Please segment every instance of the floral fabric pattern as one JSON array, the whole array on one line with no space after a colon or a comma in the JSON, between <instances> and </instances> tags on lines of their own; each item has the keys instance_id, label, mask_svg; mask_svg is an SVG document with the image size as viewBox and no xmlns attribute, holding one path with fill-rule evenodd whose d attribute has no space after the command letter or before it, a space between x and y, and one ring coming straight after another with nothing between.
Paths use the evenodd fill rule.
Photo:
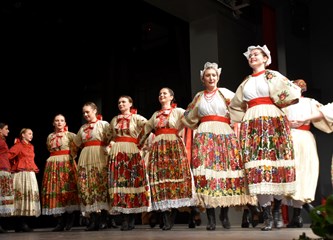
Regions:
<instances>
[{"instance_id":1,"label":"floral fabric pattern","mask_svg":"<svg viewBox=\"0 0 333 240\"><path fill-rule=\"evenodd\" d=\"M137 213L147 211L149 204L149 190L147 178L144 161L141 157L139 153L129 154L119 152L114 161L111 162L109 172L109 185L110 203L112 210L116 210L120 211L124 213ZM127 189L127 191L121 191L121 189Z\"/></svg>"},{"instance_id":2,"label":"floral fabric pattern","mask_svg":"<svg viewBox=\"0 0 333 240\"><path fill-rule=\"evenodd\" d=\"M169 141L161 139L161 140L154 143L151 147L151 151L149 155L148 164L149 181L150 183L152 199L152 209L155 210L173 208L184 206L190 206L193 204L192 195L192 177L190 171L185 148L181 139L179 137L179 140Z\"/></svg>"},{"instance_id":3,"label":"floral fabric pattern","mask_svg":"<svg viewBox=\"0 0 333 240\"><path fill-rule=\"evenodd\" d=\"M44 171L44 175L42 183L42 189L41 193L42 199L42 210L43 214L48 215L60 214L69 211L79 210L79 202L77 184L77 176L76 165L75 161L68 159L64 161L47 161Z\"/></svg>"},{"instance_id":4,"label":"floral fabric pattern","mask_svg":"<svg viewBox=\"0 0 333 240\"><path fill-rule=\"evenodd\" d=\"M13 182L13 179L11 173L6 171L0 171L0 216L9 216L13 212L14 202Z\"/></svg>"},{"instance_id":5,"label":"floral fabric pattern","mask_svg":"<svg viewBox=\"0 0 333 240\"><path fill-rule=\"evenodd\" d=\"M107 184L107 169L106 165L102 170L95 166L90 167L86 167L80 166L78 169L78 184L79 194L81 202L81 211L90 212L94 212L103 209L108 210L108 206L107 201L108 203Z\"/></svg>"},{"instance_id":6,"label":"floral fabric pattern","mask_svg":"<svg viewBox=\"0 0 333 240\"><path fill-rule=\"evenodd\" d=\"M242 123L240 129L240 134L242 155L246 170L247 180L251 194L292 194L295 190L292 183L295 182L296 176L295 172L294 153L288 120L285 116L279 116L275 117L258 117ZM285 188L281 187L281 183L285 184Z\"/></svg>"}]
</instances>

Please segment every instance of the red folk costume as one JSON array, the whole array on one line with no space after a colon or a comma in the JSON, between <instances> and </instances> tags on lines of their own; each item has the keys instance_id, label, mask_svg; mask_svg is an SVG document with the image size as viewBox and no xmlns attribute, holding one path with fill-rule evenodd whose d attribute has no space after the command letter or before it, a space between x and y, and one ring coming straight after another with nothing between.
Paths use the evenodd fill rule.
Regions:
<instances>
[{"instance_id":1,"label":"red folk costume","mask_svg":"<svg viewBox=\"0 0 333 240\"><path fill-rule=\"evenodd\" d=\"M185 110L181 108L172 107L171 109L167 109L156 111L146 124L144 130L144 134L140 141L140 145L142 145L148 137L151 132L154 131L155 136L151 144L149 152L147 169L151 191L151 197L152 205L150 210L160 210L164 211L172 208L176 208L188 206L195 206L197 202L195 193L193 175L190 168L184 143L181 137L178 133L185 128L181 121L181 119Z\"/></svg>"},{"instance_id":2,"label":"red folk costume","mask_svg":"<svg viewBox=\"0 0 333 240\"><path fill-rule=\"evenodd\" d=\"M46 143L48 149L50 153L50 157L46 161L43 178L41 196L42 194L42 214L47 215L51 215L62 214L66 212L71 212L79 209L79 202L77 184L77 165L74 159L76 157L77 149L73 144L73 140L76 134L69 132L66 127L65 131L54 132L48 135Z\"/></svg>"},{"instance_id":3,"label":"red folk costume","mask_svg":"<svg viewBox=\"0 0 333 240\"><path fill-rule=\"evenodd\" d=\"M217 88L211 96L206 96L206 91L201 91L197 93L193 100L188 106L184 114L182 121L186 126L196 131L193 140L191 161L199 203L201 207L208 208L225 207L250 204L254 205L257 201L256 197L250 196L246 185L244 168L239 149L239 142L237 137L230 125L229 113L228 106L235 93L225 88Z\"/></svg>"},{"instance_id":4,"label":"red folk costume","mask_svg":"<svg viewBox=\"0 0 333 240\"><path fill-rule=\"evenodd\" d=\"M15 143L9 150L8 156L10 161L12 165L11 170L14 175L14 184L13 186L15 194L14 197L14 210L15 208L14 216L34 216L38 217L41 213L40 198L38 184L36 174L39 170L35 163L34 158L35 158L34 147L31 143L20 140L17 139Z\"/></svg>"},{"instance_id":5,"label":"red folk costume","mask_svg":"<svg viewBox=\"0 0 333 240\"><path fill-rule=\"evenodd\" d=\"M0 137L0 217L8 216L13 214L14 208L14 199L13 182L13 178L11 172L11 168L10 163L8 157L8 153L9 149L4 137Z\"/></svg>"},{"instance_id":6,"label":"red folk costume","mask_svg":"<svg viewBox=\"0 0 333 240\"><path fill-rule=\"evenodd\" d=\"M240 128L241 152L245 166L249 190L252 195L260 194L277 195L292 195L295 191L295 165L293 144L288 119L281 109L297 102L301 94L300 88L293 84L284 76L276 71L267 69L257 74L249 75L237 89L235 95L230 104L230 115L232 120L241 123Z\"/></svg>"},{"instance_id":7,"label":"red folk costume","mask_svg":"<svg viewBox=\"0 0 333 240\"><path fill-rule=\"evenodd\" d=\"M110 129L113 143L109 153L110 157L108 166L109 170L109 190L111 211L114 212L127 213L125 214L146 212L150 203L148 181L145 163L137 146L139 133L141 132L147 119L140 115L132 113L128 115L121 114L113 118L110 124Z\"/></svg>"},{"instance_id":8,"label":"red folk costume","mask_svg":"<svg viewBox=\"0 0 333 240\"><path fill-rule=\"evenodd\" d=\"M102 120L97 120L96 122L92 122L82 125L75 137L74 140L75 145L82 148L78 161L78 187L80 203L80 208L82 212L88 212L86 213L95 212L101 210L109 210L107 184L108 175L107 168L107 155L106 146L109 142L109 123Z\"/></svg>"}]
</instances>

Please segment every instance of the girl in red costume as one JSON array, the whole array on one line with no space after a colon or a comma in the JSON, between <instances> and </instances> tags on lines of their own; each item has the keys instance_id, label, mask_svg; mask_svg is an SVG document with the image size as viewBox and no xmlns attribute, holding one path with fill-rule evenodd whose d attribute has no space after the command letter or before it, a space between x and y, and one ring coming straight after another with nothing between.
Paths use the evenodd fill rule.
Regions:
<instances>
[{"instance_id":1,"label":"girl in red costume","mask_svg":"<svg viewBox=\"0 0 333 240\"><path fill-rule=\"evenodd\" d=\"M15 139L15 143L9 150L8 156L11 163L11 171L13 172L14 182L13 186L14 190L14 216L18 217L15 228L15 232L29 232L33 230L25 223L25 218L29 216L33 216L38 217L41 213L40 198L38 184L36 174L39 170L34 161L35 155L34 150L34 146L30 143L33 138L33 131L28 128L24 128L20 131L19 138Z\"/></svg>"}]
</instances>

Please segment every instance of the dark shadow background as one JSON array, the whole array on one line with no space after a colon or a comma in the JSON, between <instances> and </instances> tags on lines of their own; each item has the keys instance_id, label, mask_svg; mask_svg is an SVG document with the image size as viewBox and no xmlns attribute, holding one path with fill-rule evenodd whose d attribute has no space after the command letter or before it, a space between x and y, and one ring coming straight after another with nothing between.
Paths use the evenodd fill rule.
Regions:
<instances>
[{"instance_id":1,"label":"dark shadow background","mask_svg":"<svg viewBox=\"0 0 333 240\"><path fill-rule=\"evenodd\" d=\"M55 115L60 112L65 115L70 130L76 134L83 122L81 111L83 104L88 101L96 102L104 120L109 121L118 113L117 103L119 96L125 94L131 96L139 113L149 119L154 111L159 109L158 94L161 87L171 87L175 92L178 105L185 108L191 99L188 24L140 0L118 1L71 1L5 0L0 2L1 8L1 90L0 99L1 105L0 120L9 124L10 133L6 143L11 147L21 128L32 128L34 135L32 143L35 147L35 160L41 172L36 175L40 184L42 180L44 165L49 153L46 148L46 136L53 131L52 122ZM46 227L55 226L54 218L42 216L37 219L31 219L32 226Z\"/></svg>"}]
</instances>

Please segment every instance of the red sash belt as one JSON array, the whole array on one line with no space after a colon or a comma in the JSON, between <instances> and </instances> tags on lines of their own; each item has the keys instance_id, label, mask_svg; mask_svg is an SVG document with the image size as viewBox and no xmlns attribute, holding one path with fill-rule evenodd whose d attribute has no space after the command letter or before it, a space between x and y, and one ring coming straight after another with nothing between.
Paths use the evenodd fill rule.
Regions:
<instances>
[{"instance_id":1,"label":"red sash belt","mask_svg":"<svg viewBox=\"0 0 333 240\"><path fill-rule=\"evenodd\" d=\"M84 142L84 147L89 146L105 146L106 144L104 142L96 140L91 140L93 141L89 141L85 143Z\"/></svg>"},{"instance_id":2,"label":"red sash belt","mask_svg":"<svg viewBox=\"0 0 333 240\"><path fill-rule=\"evenodd\" d=\"M310 130L310 125L303 125L297 128L295 129L308 131Z\"/></svg>"},{"instance_id":3,"label":"red sash belt","mask_svg":"<svg viewBox=\"0 0 333 240\"><path fill-rule=\"evenodd\" d=\"M116 137L115 142L132 142L136 144L138 143L138 142L137 138L129 137Z\"/></svg>"},{"instance_id":4,"label":"red sash belt","mask_svg":"<svg viewBox=\"0 0 333 240\"><path fill-rule=\"evenodd\" d=\"M70 154L70 150L61 150L59 151L55 151L50 153L50 156L67 155Z\"/></svg>"},{"instance_id":5,"label":"red sash belt","mask_svg":"<svg viewBox=\"0 0 333 240\"><path fill-rule=\"evenodd\" d=\"M158 128L157 130L156 128L155 135L157 136L161 134L177 134L178 132L178 130L173 128Z\"/></svg>"},{"instance_id":6,"label":"red sash belt","mask_svg":"<svg viewBox=\"0 0 333 240\"><path fill-rule=\"evenodd\" d=\"M270 97L261 97L253 99L248 102L248 107L250 108L257 105L264 104L274 104Z\"/></svg>"},{"instance_id":7,"label":"red sash belt","mask_svg":"<svg viewBox=\"0 0 333 240\"><path fill-rule=\"evenodd\" d=\"M214 121L224 122L228 124L230 124L230 119L222 116L212 115L207 115L209 116L205 116L200 119L201 122Z\"/></svg>"}]
</instances>

